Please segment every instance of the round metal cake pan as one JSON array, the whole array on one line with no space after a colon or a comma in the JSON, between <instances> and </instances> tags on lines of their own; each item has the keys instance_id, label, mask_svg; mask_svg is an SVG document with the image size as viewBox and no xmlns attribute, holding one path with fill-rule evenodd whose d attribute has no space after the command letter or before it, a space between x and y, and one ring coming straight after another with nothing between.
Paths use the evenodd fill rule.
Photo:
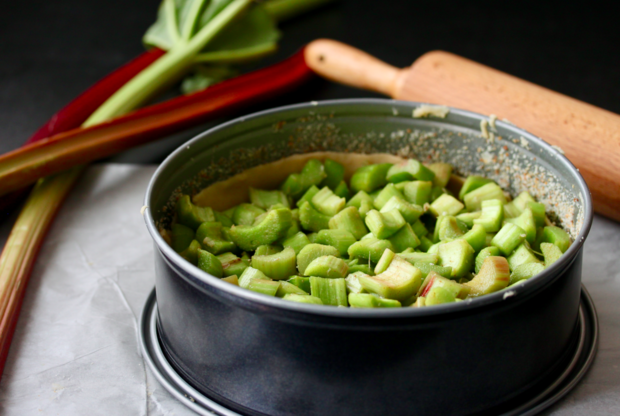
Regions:
<instances>
[{"instance_id":1,"label":"round metal cake pan","mask_svg":"<svg viewBox=\"0 0 620 416\"><path fill-rule=\"evenodd\" d=\"M275 109L233 120L199 135L170 155L153 176L147 191L145 219L155 245L156 283L161 345L171 365L193 388L230 410L249 415L461 415L487 411L510 401L556 371L567 356L578 320L582 247L592 222L592 208L588 188L574 166L556 150L538 138L506 122L497 121L489 134L479 130L489 117L451 108L447 118L416 119L410 116L419 103L369 99L309 103ZM386 152L432 161L450 161L461 174L479 173L494 179L512 193L528 189L555 214L555 219L571 232L575 241L561 259L537 276L509 290L462 302L428 308L404 308L392 310L362 310L298 304L260 295L223 282L189 264L168 246L157 230L170 219L172 194L180 192L193 194L201 188L251 167L293 154L324 150L365 153Z\"/></svg>"},{"instance_id":2,"label":"round metal cake pan","mask_svg":"<svg viewBox=\"0 0 620 416\"><path fill-rule=\"evenodd\" d=\"M581 304L579 313L578 330L575 334L574 347L570 349L566 361L559 369L518 397L498 408L485 412L497 416L533 416L548 408L567 395L579 382L591 367L597 352L599 331L597 314L592 300L586 289L582 286ZM205 396L190 385L176 372L167 359L162 349L157 327L157 305L154 289L147 299L141 315L139 332L142 355L157 379L167 391L193 411L201 415L240 416L240 414L224 407Z\"/></svg>"}]
</instances>

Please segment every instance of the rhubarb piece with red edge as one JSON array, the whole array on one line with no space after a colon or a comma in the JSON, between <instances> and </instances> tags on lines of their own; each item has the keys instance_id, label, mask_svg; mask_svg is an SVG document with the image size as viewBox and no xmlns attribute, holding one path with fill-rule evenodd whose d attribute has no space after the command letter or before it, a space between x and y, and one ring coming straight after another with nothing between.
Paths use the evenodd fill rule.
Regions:
<instances>
[{"instance_id":1,"label":"rhubarb piece with red edge","mask_svg":"<svg viewBox=\"0 0 620 416\"><path fill-rule=\"evenodd\" d=\"M504 289L510 283L510 270L508 262L504 257L494 256L488 256L484 261L478 273L472 280L463 284L471 289L471 296L477 296L484 295Z\"/></svg>"},{"instance_id":2,"label":"rhubarb piece with red edge","mask_svg":"<svg viewBox=\"0 0 620 416\"><path fill-rule=\"evenodd\" d=\"M388 257L393 257L387 268L384 272L375 276L362 276L358 277L360 283L368 292L377 294L382 297L401 301L410 298L418 289L422 280L422 273L414 266L389 250L385 250L383 256Z\"/></svg>"}]
</instances>

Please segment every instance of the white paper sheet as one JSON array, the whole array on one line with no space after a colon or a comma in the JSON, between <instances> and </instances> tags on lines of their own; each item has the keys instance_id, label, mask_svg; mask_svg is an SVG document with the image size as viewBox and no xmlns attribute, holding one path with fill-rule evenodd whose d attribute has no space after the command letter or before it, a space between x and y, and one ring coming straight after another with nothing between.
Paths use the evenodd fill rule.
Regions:
<instances>
[{"instance_id":1,"label":"white paper sheet","mask_svg":"<svg viewBox=\"0 0 620 416\"><path fill-rule=\"evenodd\" d=\"M111 165L95 165L88 170L63 207L44 245L32 275L0 388L0 410L3 415L186 415L195 414L169 395L156 380L142 359L138 342L137 323L146 298L154 285L153 246L140 213L146 186L155 168L151 166ZM597 360L586 378L568 397L544 413L548 415L605 415L620 414L620 224L597 217L585 248L584 281L595 301L601 325L601 341Z\"/></svg>"}]
</instances>

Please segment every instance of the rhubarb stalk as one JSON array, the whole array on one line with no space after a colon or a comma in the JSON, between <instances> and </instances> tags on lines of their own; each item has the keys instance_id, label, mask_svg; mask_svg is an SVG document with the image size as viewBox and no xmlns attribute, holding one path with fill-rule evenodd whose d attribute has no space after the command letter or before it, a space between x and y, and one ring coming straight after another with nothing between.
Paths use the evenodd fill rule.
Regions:
<instances>
[{"instance_id":1,"label":"rhubarb stalk","mask_svg":"<svg viewBox=\"0 0 620 416\"><path fill-rule=\"evenodd\" d=\"M11 232L0 257L0 375L3 370L25 290L37 253L56 213L83 170L83 166L78 166L49 178L40 179L34 187ZM182 32L173 33L175 44L169 51L125 84L92 113L84 123L84 127L93 126L129 112L142 105L184 75L192 65L199 63L201 50L221 31L250 5L251 0L236 0L219 2L204 9L205 0L195 0L189 15L190 22L178 28ZM254 55L259 56L272 48L268 41L262 45L249 45L244 56L241 47L224 59L245 59ZM175 1L165 0L161 9L167 10L175 7ZM172 10L170 22L173 28L178 24L176 11ZM292 0L289 4L297 4L300 0ZM178 127L185 126L181 122Z\"/></svg>"}]
</instances>

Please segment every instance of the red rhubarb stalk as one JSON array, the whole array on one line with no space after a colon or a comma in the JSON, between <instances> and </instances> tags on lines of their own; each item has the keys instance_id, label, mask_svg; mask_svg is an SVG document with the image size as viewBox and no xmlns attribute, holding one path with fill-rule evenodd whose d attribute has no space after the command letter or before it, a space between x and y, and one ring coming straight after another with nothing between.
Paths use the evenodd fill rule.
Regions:
<instances>
[{"instance_id":1,"label":"red rhubarb stalk","mask_svg":"<svg viewBox=\"0 0 620 416\"><path fill-rule=\"evenodd\" d=\"M22 187L42 177L62 171L71 167L105 157L175 132L198 124L208 119L228 114L244 106L279 95L297 86L313 75L305 63L302 51L283 62L222 82L207 89L190 95L178 97L163 103L144 108L106 123L87 128L76 129L42 140L6 154L0 157L0 195Z\"/></svg>"},{"instance_id":2,"label":"red rhubarb stalk","mask_svg":"<svg viewBox=\"0 0 620 416\"><path fill-rule=\"evenodd\" d=\"M123 85L165 53L161 49L153 48L114 71L99 81L55 114L24 143L27 145L81 126L88 117L104 102ZM0 211L6 210L23 197L30 188L26 187L4 196L0 199Z\"/></svg>"}]
</instances>

